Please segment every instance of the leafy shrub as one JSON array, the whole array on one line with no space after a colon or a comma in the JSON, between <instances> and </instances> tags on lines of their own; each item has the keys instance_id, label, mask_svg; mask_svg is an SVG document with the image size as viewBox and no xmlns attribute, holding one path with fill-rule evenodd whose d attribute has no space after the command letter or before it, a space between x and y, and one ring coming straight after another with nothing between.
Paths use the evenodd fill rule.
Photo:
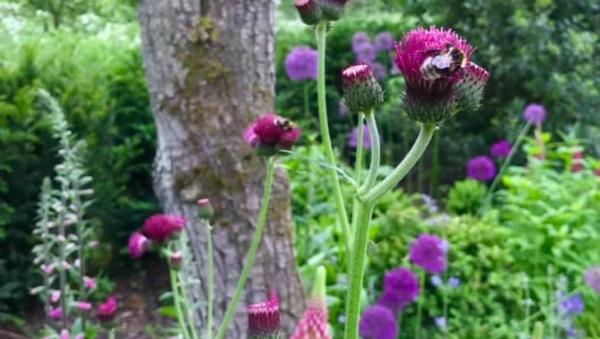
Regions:
<instances>
[{"instance_id":1,"label":"leafy shrub","mask_svg":"<svg viewBox=\"0 0 600 339\"><path fill-rule=\"evenodd\" d=\"M479 182L471 179L468 179L456 182L449 192L446 204L448 211L458 215L467 214L476 214L482 204L487 192L486 186Z\"/></svg>"}]
</instances>

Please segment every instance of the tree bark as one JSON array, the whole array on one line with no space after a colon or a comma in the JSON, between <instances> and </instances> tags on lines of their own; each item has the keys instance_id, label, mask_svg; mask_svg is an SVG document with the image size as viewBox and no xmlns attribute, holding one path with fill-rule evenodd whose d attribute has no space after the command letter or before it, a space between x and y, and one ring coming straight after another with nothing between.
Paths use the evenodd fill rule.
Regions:
<instances>
[{"instance_id":1,"label":"tree bark","mask_svg":"<svg viewBox=\"0 0 600 339\"><path fill-rule=\"evenodd\" d=\"M215 247L215 326L218 326L236 285L250 241L255 229L266 165L242 140L243 129L261 113L272 111L274 98L274 51L275 1L269 0L141 0L140 15L145 73L157 126L158 142L154 173L154 189L166 212L185 216L188 220L187 230L201 283L199 287L191 291L198 300L205 301L206 242L204 225L196 216L195 200L205 197L210 198L215 209L213 236ZM267 300L270 289L275 289L280 297L283 325L288 335L303 310L304 295L294 260L293 231L290 213L290 188L286 173L278 170L269 212L268 225L244 297L228 334L228 338L246 338L246 321L245 304ZM197 327L203 329L206 319L206 307L199 305L197 313Z\"/></svg>"}]
</instances>

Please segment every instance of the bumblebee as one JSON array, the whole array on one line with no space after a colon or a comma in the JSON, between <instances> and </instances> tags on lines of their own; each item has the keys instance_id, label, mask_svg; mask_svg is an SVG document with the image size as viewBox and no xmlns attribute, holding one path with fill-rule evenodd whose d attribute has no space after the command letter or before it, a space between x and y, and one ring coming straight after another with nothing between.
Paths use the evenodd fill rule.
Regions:
<instances>
[{"instance_id":1,"label":"bumblebee","mask_svg":"<svg viewBox=\"0 0 600 339\"><path fill-rule=\"evenodd\" d=\"M282 119L278 119L275 121L275 125L282 130L286 131L290 131L295 127L294 124L289 119L281 118Z\"/></svg>"},{"instance_id":2,"label":"bumblebee","mask_svg":"<svg viewBox=\"0 0 600 339\"><path fill-rule=\"evenodd\" d=\"M428 57L423 63L420 69L423 79L432 81L444 77L448 77L453 74L459 69L465 67L467 62L467 58L464 52L457 48L449 44L448 44L445 49L436 55Z\"/></svg>"}]
</instances>

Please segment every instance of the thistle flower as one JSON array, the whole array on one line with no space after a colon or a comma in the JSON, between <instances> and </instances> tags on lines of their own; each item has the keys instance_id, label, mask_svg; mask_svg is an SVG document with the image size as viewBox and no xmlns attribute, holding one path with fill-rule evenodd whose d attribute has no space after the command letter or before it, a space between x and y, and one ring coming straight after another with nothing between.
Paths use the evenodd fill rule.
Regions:
<instances>
[{"instance_id":1,"label":"thistle flower","mask_svg":"<svg viewBox=\"0 0 600 339\"><path fill-rule=\"evenodd\" d=\"M287 56L284 65L288 76L292 81L317 80L318 51L304 46L300 46L294 48Z\"/></svg>"},{"instance_id":2,"label":"thistle flower","mask_svg":"<svg viewBox=\"0 0 600 339\"><path fill-rule=\"evenodd\" d=\"M280 313L279 302L276 294L273 290L269 300L265 302L254 304L248 306L248 336L252 339L254 338L259 339L278 338L280 327Z\"/></svg>"},{"instance_id":3,"label":"thistle flower","mask_svg":"<svg viewBox=\"0 0 600 339\"><path fill-rule=\"evenodd\" d=\"M415 120L428 123L438 123L452 116L461 110L474 108L478 106L482 95L483 88L489 77L488 71L470 62L474 50L464 39L450 29L440 29L433 27L428 29L419 28L408 33L397 46L396 65L405 78L406 84L406 90L404 99L409 117Z\"/></svg>"},{"instance_id":4,"label":"thistle flower","mask_svg":"<svg viewBox=\"0 0 600 339\"><path fill-rule=\"evenodd\" d=\"M411 244L410 253L410 260L425 270L431 273L441 273L446 270L447 264L447 254L449 247L447 242L434 235L422 234Z\"/></svg>"},{"instance_id":5,"label":"thistle flower","mask_svg":"<svg viewBox=\"0 0 600 339\"><path fill-rule=\"evenodd\" d=\"M197 202L198 213L199 217L206 220L210 220L212 219L214 215L214 211L211 203L209 199L205 198L203 199L199 199Z\"/></svg>"},{"instance_id":6,"label":"thistle flower","mask_svg":"<svg viewBox=\"0 0 600 339\"><path fill-rule=\"evenodd\" d=\"M600 266L593 266L595 267L590 267L584 274L584 280L588 286L600 294Z\"/></svg>"},{"instance_id":7,"label":"thistle flower","mask_svg":"<svg viewBox=\"0 0 600 339\"><path fill-rule=\"evenodd\" d=\"M321 13L321 9L319 5L319 0L295 0L294 4L300 15L301 20L308 25L314 25L318 23L321 19L322 14Z\"/></svg>"},{"instance_id":8,"label":"thistle flower","mask_svg":"<svg viewBox=\"0 0 600 339\"><path fill-rule=\"evenodd\" d=\"M252 147L257 149L260 154L270 156L275 154L280 150L290 149L298 140L301 136L301 132L300 128L289 120L271 113L266 113L261 116L246 129L243 136L246 143Z\"/></svg>"},{"instance_id":9,"label":"thistle flower","mask_svg":"<svg viewBox=\"0 0 600 339\"><path fill-rule=\"evenodd\" d=\"M368 114L379 104L383 102L383 90L375 78L372 70L370 66L366 64L357 64L347 68L342 71L342 82L345 101L350 111L354 113L363 113Z\"/></svg>"},{"instance_id":10,"label":"thistle flower","mask_svg":"<svg viewBox=\"0 0 600 339\"><path fill-rule=\"evenodd\" d=\"M83 282L84 280L84 285L87 289L92 290L93 290L96 288L97 284L96 279L85 276L84 275Z\"/></svg>"},{"instance_id":11,"label":"thistle flower","mask_svg":"<svg viewBox=\"0 0 600 339\"><path fill-rule=\"evenodd\" d=\"M375 49L377 52L384 51L389 51L393 49L395 44L394 39L392 33L385 31L387 32L382 32L377 34L375 38Z\"/></svg>"},{"instance_id":12,"label":"thistle flower","mask_svg":"<svg viewBox=\"0 0 600 339\"><path fill-rule=\"evenodd\" d=\"M491 147L490 151L491 155L495 158L505 158L510 154L512 146L511 145L509 141L505 140L499 140L498 142L494 143Z\"/></svg>"},{"instance_id":13,"label":"thistle flower","mask_svg":"<svg viewBox=\"0 0 600 339\"><path fill-rule=\"evenodd\" d=\"M111 322L114 318L116 314L118 306L117 300L115 296L111 296L107 298L105 302L99 305L96 312L98 317L101 322Z\"/></svg>"},{"instance_id":14,"label":"thistle flower","mask_svg":"<svg viewBox=\"0 0 600 339\"><path fill-rule=\"evenodd\" d=\"M183 230L186 220L184 217L164 214L156 214L147 219L144 223L143 232L145 236L156 242L163 242L174 234Z\"/></svg>"},{"instance_id":15,"label":"thistle flower","mask_svg":"<svg viewBox=\"0 0 600 339\"><path fill-rule=\"evenodd\" d=\"M530 123L539 127L545 121L547 114L544 106L540 104L535 103L531 103L524 109L523 116L526 121Z\"/></svg>"},{"instance_id":16,"label":"thistle flower","mask_svg":"<svg viewBox=\"0 0 600 339\"><path fill-rule=\"evenodd\" d=\"M55 308L50 308L48 311L48 317L56 321L61 320L63 316L63 310L61 307L57 307Z\"/></svg>"},{"instance_id":17,"label":"thistle flower","mask_svg":"<svg viewBox=\"0 0 600 339\"><path fill-rule=\"evenodd\" d=\"M494 178L496 174L496 167L493 161L489 157L485 156L478 156L473 158L468 162L467 169L467 175L471 178L480 181L488 181Z\"/></svg>"},{"instance_id":18,"label":"thistle flower","mask_svg":"<svg viewBox=\"0 0 600 339\"><path fill-rule=\"evenodd\" d=\"M78 309L85 312L91 310L92 306L92 304L88 302L82 301L75 301L74 303L73 301L73 306Z\"/></svg>"},{"instance_id":19,"label":"thistle flower","mask_svg":"<svg viewBox=\"0 0 600 339\"><path fill-rule=\"evenodd\" d=\"M352 49L354 53L358 53L358 52L363 44L371 44L371 40L368 34L364 32L360 31L362 32L357 32L353 35L352 40Z\"/></svg>"},{"instance_id":20,"label":"thistle flower","mask_svg":"<svg viewBox=\"0 0 600 339\"><path fill-rule=\"evenodd\" d=\"M134 258L139 258L149 249L150 241L142 233L138 231L131 234L129 238L128 244L130 255Z\"/></svg>"},{"instance_id":21,"label":"thistle flower","mask_svg":"<svg viewBox=\"0 0 600 339\"><path fill-rule=\"evenodd\" d=\"M378 305L374 305L364 310L359 325L359 332L362 338L367 339L396 339L398 334L398 326L394 314L388 308Z\"/></svg>"},{"instance_id":22,"label":"thistle flower","mask_svg":"<svg viewBox=\"0 0 600 339\"><path fill-rule=\"evenodd\" d=\"M315 281L311 298L307 303L307 307L302 317L297 325L294 333L291 337L291 339L311 339L315 338L324 339L331 339L327 322L328 316L326 301L326 274L324 266L319 266L316 272Z\"/></svg>"},{"instance_id":23,"label":"thistle flower","mask_svg":"<svg viewBox=\"0 0 600 339\"><path fill-rule=\"evenodd\" d=\"M341 17L343 13L344 7L348 0L321 0L319 1L322 14L322 18L329 21L336 21Z\"/></svg>"},{"instance_id":24,"label":"thistle flower","mask_svg":"<svg viewBox=\"0 0 600 339\"><path fill-rule=\"evenodd\" d=\"M391 310L394 314L403 309L407 305L416 300L420 292L420 288L417 276L410 270L406 268L399 268L394 270L387 272L384 279L384 290L378 304Z\"/></svg>"},{"instance_id":25,"label":"thistle flower","mask_svg":"<svg viewBox=\"0 0 600 339\"><path fill-rule=\"evenodd\" d=\"M352 149L356 149L358 144L358 127L355 127L349 135L348 140L348 146L352 148ZM364 126L363 137L363 148L366 149L370 149L371 147L371 143L370 134L369 130L367 126Z\"/></svg>"}]
</instances>

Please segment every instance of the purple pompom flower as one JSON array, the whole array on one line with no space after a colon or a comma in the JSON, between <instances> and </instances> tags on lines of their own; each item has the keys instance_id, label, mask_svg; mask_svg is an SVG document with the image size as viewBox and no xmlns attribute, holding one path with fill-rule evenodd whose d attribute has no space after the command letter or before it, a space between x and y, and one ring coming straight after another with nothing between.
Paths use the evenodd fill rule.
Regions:
<instances>
[{"instance_id":1,"label":"purple pompom flower","mask_svg":"<svg viewBox=\"0 0 600 339\"><path fill-rule=\"evenodd\" d=\"M530 103L525 109L523 113L524 118L526 121L539 127L543 123L546 118L547 113L544 106L540 104L534 103Z\"/></svg>"},{"instance_id":2,"label":"purple pompom flower","mask_svg":"<svg viewBox=\"0 0 600 339\"><path fill-rule=\"evenodd\" d=\"M394 314L403 309L407 305L416 300L420 293L420 288L418 279L415 273L406 268L398 268L386 273L384 281L384 290L378 304L391 310Z\"/></svg>"},{"instance_id":3,"label":"purple pompom flower","mask_svg":"<svg viewBox=\"0 0 600 339\"><path fill-rule=\"evenodd\" d=\"M355 51L356 57L356 62L359 63L365 63L370 64L375 60L376 56L376 51L374 46L370 43L364 43L360 45L359 45Z\"/></svg>"},{"instance_id":4,"label":"purple pompom flower","mask_svg":"<svg viewBox=\"0 0 600 339\"><path fill-rule=\"evenodd\" d=\"M572 317L576 316L580 314L584 311L584 302L581 294L578 293L571 296L565 298L560 302L559 307L559 311L563 314L567 316Z\"/></svg>"},{"instance_id":5,"label":"purple pompom flower","mask_svg":"<svg viewBox=\"0 0 600 339\"><path fill-rule=\"evenodd\" d=\"M348 140L348 146L352 148L352 149L356 149L358 144L358 127L355 127L350 134ZM371 147L370 133L368 128L365 124L364 128L363 139L363 148L369 150Z\"/></svg>"},{"instance_id":6,"label":"purple pompom flower","mask_svg":"<svg viewBox=\"0 0 600 339\"><path fill-rule=\"evenodd\" d=\"M467 169L467 175L471 178L480 181L488 181L494 178L496 174L496 167L493 161L489 157L485 156L478 156L473 158L468 162Z\"/></svg>"},{"instance_id":7,"label":"purple pompom flower","mask_svg":"<svg viewBox=\"0 0 600 339\"><path fill-rule=\"evenodd\" d=\"M394 39L392 33L388 32L382 32L378 34L377 34L375 38L375 49L377 52L384 51L389 51L393 49L395 44Z\"/></svg>"},{"instance_id":8,"label":"purple pompom flower","mask_svg":"<svg viewBox=\"0 0 600 339\"><path fill-rule=\"evenodd\" d=\"M495 158L499 159L502 158L506 158L510 154L512 146L511 145L509 141L505 140L500 140L492 145L490 151L491 155Z\"/></svg>"},{"instance_id":9,"label":"purple pompom flower","mask_svg":"<svg viewBox=\"0 0 600 339\"><path fill-rule=\"evenodd\" d=\"M360 320L359 331L362 338L367 339L396 339L398 334L398 326L394 314L387 308L379 305L375 305L365 309Z\"/></svg>"},{"instance_id":10,"label":"purple pompom flower","mask_svg":"<svg viewBox=\"0 0 600 339\"><path fill-rule=\"evenodd\" d=\"M387 70L386 66L378 62L375 62L371 64L371 65L373 72L375 78L379 81L385 80L387 76Z\"/></svg>"},{"instance_id":11,"label":"purple pompom flower","mask_svg":"<svg viewBox=\"0 0 600 339\"><path fill-rule=\"evenodd\" d=\"M412 243L410 250L410 258L414 263L430 273L441 273L445 271L447 266L447 254L449 247L448 242L434 235L422 234Z\"/></svg>"},{"instance_id":12,"label":"purple pompom flower","mask_svg":"<svg viewBox=\"0 0 600 339\"><path fill-rule=\"evenodd\" d=\"M289 78L294 81L315 80L317 77L318 53L317 51L308 47L301 46L299 47L295 47L287 56L284 65Z\"/></svg>"},{"instance_id":13,"label":"purple pompom flower","mask_svg":"<svg viewBox=\"0 0 600 339\"><path fill-rule=\"evenodd\" d=\"M352 49L354 53L358 53L358 52L360 48L363 44L371 44L371 40L367 33L363 32L357 32L353 35L352 40Z\"/></svg>"},{"instance_id":14,"label":"purple pompom flower","mask_svg":"<svg viewBox=\"0 0 600 339\"><path fill-rule=\"evenodd\" d=\"M585 272L584 276L584 280L589 287L590 287L598 293L600 294L600 266L595 266L590 268Z\"/></svg>"}]
</instances>

